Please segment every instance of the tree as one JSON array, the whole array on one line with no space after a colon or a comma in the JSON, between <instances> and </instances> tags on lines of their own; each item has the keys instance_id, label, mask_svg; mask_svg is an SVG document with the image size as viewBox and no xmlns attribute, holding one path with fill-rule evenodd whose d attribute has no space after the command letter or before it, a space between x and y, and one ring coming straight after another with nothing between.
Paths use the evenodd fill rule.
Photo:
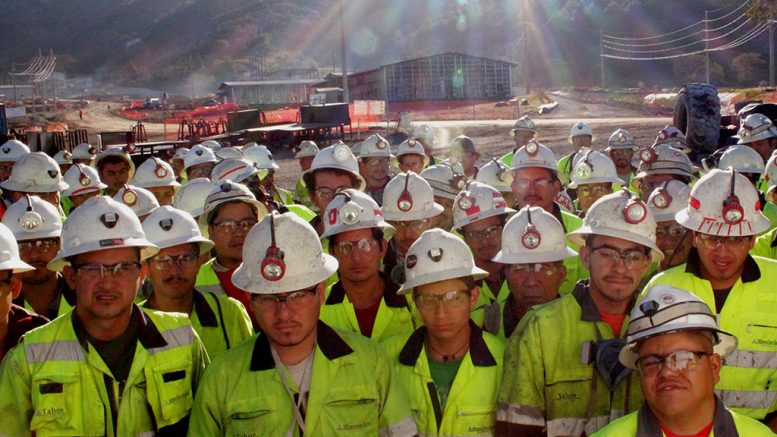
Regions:
<instances>
[{"instance_id":1,"label":"tree","mask_svg":"<svg viewBox=\"0 0 777 437\"><path fill-rule=\"evenodd\" d=\"M760 53L751 52L747 52L733 58L731 67L739 82L743 84L756 84L763 76L766 63L763 57Z\"/></svg>"},{"instance_id":2,"label":"tree","mask_svg":"<svg viewBox=\"0 0 777 437\"><path fill-rule=\"evenodd\" d=\"M752 0L748 13L750 17L756 20L764 22L768 20L773 20L777 19L777 3L772 0Z\"/></svg>"}]
</instances>

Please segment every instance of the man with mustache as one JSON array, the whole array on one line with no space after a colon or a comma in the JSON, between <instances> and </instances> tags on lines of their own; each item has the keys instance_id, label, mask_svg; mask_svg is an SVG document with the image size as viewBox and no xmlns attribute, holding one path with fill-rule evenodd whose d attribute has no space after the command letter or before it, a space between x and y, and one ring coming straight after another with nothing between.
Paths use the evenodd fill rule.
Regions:
<instances>
[{"instance_id":1,"label":"man with mustache","mask_svg":"<svg viewBox=\"0 0 777 437\"><path fill-rule=\"evenodd\" d=\"M610 156L615 165L618 175L623 182L623 186L629 186L634 175L637 169L632 165L632 161L634 154L638 149L635 138L630 132L619 128L611 134L608 140L608 145L604 152Z\"/></svg>"}]
</instances>

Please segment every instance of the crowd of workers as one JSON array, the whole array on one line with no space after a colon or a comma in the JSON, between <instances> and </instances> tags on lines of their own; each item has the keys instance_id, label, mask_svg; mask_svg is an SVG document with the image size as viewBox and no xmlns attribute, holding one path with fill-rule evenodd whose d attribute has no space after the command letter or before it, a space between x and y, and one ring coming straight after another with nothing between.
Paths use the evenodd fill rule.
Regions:
<instances>
[{"instance_id":1,"label":"crowd of workers","mask_svg":"<svg viewBox=\"0 0 777 437\"><path fill-rule=\"evenodd\" d=\"M152 156L137 166L124 149L81 145L51 157L14 139L0 146L0 184L3 200L0 235L0 436L280 435L738 436L770 436L777 424L777 126L756 113L746 118L734 144L704 161L703 169L691 162L683 133L667 125L651 144L639 147L632 134L619 128L599 147L587 122L574 123L568 138L575 151L560 158L538 140L536 124L524 115L512 128L513 151L500 157L482 157L471 138L454 137L441 160L432 127L418 126L396 147L377 134L351 146L339 142L324 148L305 140L294 150L302 172L293 190L275 184L276 164L268 147L251 143L232 148L211 140L175 151L168 161Z\"/></svg>"}]
</instances>

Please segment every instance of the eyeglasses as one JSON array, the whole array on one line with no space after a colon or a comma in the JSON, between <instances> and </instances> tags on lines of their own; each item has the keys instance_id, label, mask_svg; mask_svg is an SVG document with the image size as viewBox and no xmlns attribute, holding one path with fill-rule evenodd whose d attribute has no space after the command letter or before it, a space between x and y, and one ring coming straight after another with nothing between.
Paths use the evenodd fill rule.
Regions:
<instances>
[{"instance_id":1,"label":"eyeglasses","mask_svg":"<svg viewBox=\"0 0 777 437\"><path fill-rule=\"evenodd\" d=\"M639 358L636 362L636 366L643 375L648 376L656 376L661 370L664 367L673 372L685 372L693 370L697 365L700 359L705 356L710 355L710 353L694 351L680 350L663 356L655 355L649 355Z\"/></svg>"},{"instance_id":2,"label":"eyeglasses","mask_svg":"<svg viewBox=\"0 0 777 437\"><path fill-rule=\"evenodd\" d=\"M404 229L409 228L416 231L422 231L428 229L432 223L430 219L419 219L421 220L403 221L392 221L389 223L397 229Z\"/></svg>"},{"instance_id":3,"label":"eyeglasses","mask_svg":"<svg viewBox=\"0 0 777 437\"><path fill-rule=\"evenodd\" d=\"M747 236L725 237L706 234L697 233L696 237L698 244L706 249L711 250L721 246L732 249L740 248L744 248L750 245L752 236Z\"/></svg>"},{"instance_id":4,"label":"eyeglasses","mask_svg":"<svg viewBox=\"0 0 777 437\"><path fill-rule=\"evenodd\" d=\"M624 157L633 155L634 151L632 149L628 148L629 149L612 149L610 152L611 155L614 156Z\"/></svg>"},{"instance_id":5,"label":"eyeglasses","mask_svg":"<svg viewBox=\"0 0 777 437\"><path fill-rule=\"evenodd\" d=\"M440 295L436 295L418 294L414 295L414 300L419 309L426 310L434 310L441 306L448 308L453 308L460 307L468 303L470 296L469 291L459 290L453 290Z\"/></svg>"},{"instance_id":6,"label":"eyeglasses","mask_svg":"<svg viewBox=\"0 0 777 437\"><path fill-rule=\"evenodd\" d=\"M388 166L389 164L389 158L381 158L376 157L372 158L368 158L367 165L371 167Z\"/></svg>"},{"instance_id":7,"label":"eyeglasses","mask_svg":"<svg viewBox=\"0 0 777 437\"><path fill-rule=\"evenodd\" d=\"M190 267L195 265L198 259L198 256L193 254L182 254L177 256L159 255L154 258L151 263L157 271L163 271L171 269L174 264L181 268Z\"/></svg>"},{"instance_id":8,"label":"eyeglasses","mask_svg":"<svg viewBox=\"0 0 777 437\"><path fill-rule=\"evenodd\" d=\"M663 237L668 236L675 239L684 237L688 231L683 226L676 224L665 226L657 226L656 231L656 237Z\"/></svg>"},{"instance_id":9,"label":"eyeglasses","mask_svg":"<svg viewBox=\"0 0 777 437\"><path fill-rule=\"evenodd\" d=\"M630 269L636 266L643 266L649 259L647 255L638 250L633 250L621 251L617 249L606 246L599 246L601 247L591 248L591 252L598 253L600 257L610 264L615 264L622 259L626 267Z\"/></svg>"},{"instance_id":10,"label":"eyeglasses","mask_svg":"<svg viewBox=\"0 0 777 437\"><path fill-rule=\"evenodd\" d=\"M356 241L345 241L337 242L334 247L334 251L337 255L341 255L345 256L350 255L357 249L362 253L370 253L373 249L377 247L378 243L375 239L369 238L364 238Z\"/></svg>"},{"instance_id":11,"label":"eyeglasses","mask_svg":"<svg viewBox=\"0 0 777 437\"><path fill-rule=\"evenodd\" d=\"M612 187L596 186L580 185L577 189L578 195L586 197L601 197L612 192Z\"/></svg>"},{"instance_id":12,"label":"eyeglasses","mask_svg":"<svg viewBox=\"0 0 777 437\"><path fill-rule=\"evenodd\" d=\"M485 229L480 231L463 231L462 234L465 237L469 239L489 239L501 234L503 229L503 225L492 225Z\"/></svg>"},{"instance_id":13,"label":"eyeglasses","mask_svg":"<svg viewBox=\"0 0 777 437\"><path fill-rule=\"evenodd\" d=\"M39 240L24 241L18 242L18 247L20 252L28 252L34 249L41 252L50 252L58 248L59 240L55 239L37 239Z\"/></svg>"},{"instance_id":14,"label":"eyeglasses","mask_svg":"<svg viewBox=\"0 0 777 437\"><path fill-rule=\"evenodd\" d=\"M257 220L252 218L247 218L239 221L231 220L225 220L221 222L212 224L217 232L222 233L226 235L230 235L235 233L235 231L239 228L244 232L248 232L257 222Z\"/></svg>"},{"instance_id":15,"label":"eyeglasses","mask_svg":"<svg viewBox=\"0 0 777 437\"><path fill-rule=\"evenodd\" d=\"M121 262L112 265L108 265L97 263L88 263L75 266L73 267L79 275L84 279L88 281L92 281L103 278L109 273L113 275L116 279L125 280L131 279L138 274L141 266L140 262Z\"/></svg>"},{"instance_id":16,"label":"eyeglasses","mask_svg":"<svg viewBox=\"0 0 777 437\"><path fill-rule=\"evenodd\" d=\"M528 264L511 264L506 266L506 270L511 273L527 275L531 273L540 273L548 277L554 276L558 271L559 267L557 264L549 263L532 263Z\"/></svg>"},{"instance_id":17,"label":"eyeglasses","mask_svg":"<svg viewBox=\"0 0 777 437\"><path fill-rule=\"evenodd\" d=\"M335 188L323 187L319 187L314 191L317 197L324 199L329 199L333 197L337 193L343 190L350 188L352 188L348 186L342 186Z\"/></svg>"},{"instance_id":18,"label":"eyeglasses","mask_svg":"<svg viewBox=\"0 0 777 437\"><path fill-rule=\"evenodd\" d=\"M187 175L189 179L193 179L202 177L209 178L212 172L213 167L209 166L197 168L190 169L187 170Z\"/></svg>"},{"instance_id":19,"label":"eyeglasses","mask_svg":"<svg viewBox=\"0 0 777 437\"><path fill-rule=\"evenodd\" d=\"M534 180L526 179L515 179L513 182L517 188L523 190L527 189L532 185L539 189L543 189L548 187L555 181L551 179L538 179Z\"/></svg>"},{"instance_id":20,"label":"eyeglasses","mask_svg":"<svg viewBox=\"0 0 777 437\"><path fill-rule=\"evenodd\" d=\"M297 309L302 307L308 302L308 297L317 294L317 286L309 289L296 291L282 294L267 294L255 295L253 298L262 310L277 310L283 302L286 304L288 308Z\"/></svg>"}]
</instances>

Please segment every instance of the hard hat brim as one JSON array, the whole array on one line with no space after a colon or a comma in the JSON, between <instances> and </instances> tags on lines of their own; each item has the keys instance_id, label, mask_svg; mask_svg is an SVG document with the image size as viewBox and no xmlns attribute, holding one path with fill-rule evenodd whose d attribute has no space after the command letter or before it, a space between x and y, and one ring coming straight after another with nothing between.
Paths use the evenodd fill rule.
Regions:
<instances>
[{"instance_id":1,"label":"hard hat brim","mask_svg":"<svg viewBox=\"0 0 777 437\"><path fill-rule=\"evenodd\" d=\"M381 229L383 232L385 241L391 239L395 232L395 228L391 225L383 221L380 222L373 220L361 222L354 225L348 225L342 224L326 228L320 238L323 239L342 233L354 230L377 228Z\"/></svg>"},{"instance_id":2,"label":"hard hat brim","mask_svg":"<svg viewBox=\"0 0 777 437\"><path fill-rule=\"evenodd\" d=\"M30 232L22 231L14 233L14 237L16 238L17 242L33 240L41 239L56 238L61 238L61 228L58 230L54 229L44 230L45 231Z\"/></svg>"},{"instance_id":3,"label":"hard hat brim","mask_svg":"<svg viewBox=\"0 0 777 437\"><path fill-rule=\"evenodd\" d=\"M443 213L444 211L444 207L434 202L431 209L403 212L386 210L382 208L382 212L385 220L390 221L411 221L427 219L435 217Z\"/></svg>"},{"instance_id":4,"label":"hard hat brim","mask_svg":"<svg viewBox=\"0 0 777 437\"><path fill-rule=\"evenodd\" d=\"M0 183L0 188L12 191L31 193L44 193L61 192L69 188L69 185L63 181L54 184L31 186L27 186L10 179Z\"/></svg>"},{"instance_id":5,"label":"hard hat brim","mask_svg":"<svg viewBox=\"0 0 777 437\"><path fill-rule=\"evenodd\" d=\"M20 259L18 260L11 260L13 259L0 262L0 270L11 270L13 274L23 273L35 270L35 268Z\"/></svg>"},{"instance_id":6,"label":"hard hat brim","mask_svg":"<svg viewBox=\"0 0 777 437\"><path fill-rule=\"evenodd\" d=\"M474 265L469 274L462 275L461 269L455 268L424 275L420 275L405 282L397 292L400 295L410 294L415 287L445 280L461 278L471 276L475 281L486 278L489 274L488 272Z\"/></svg>"},{"instance_id":7,"label":"hard hat brim","mask_svg":"<svg viewBox=\"0 0 777 437\"><path fill-rule=\"evenodd\" d=\"M604 176L602 177L593 177L586 179L584 183L582 182L578 183L573 180L568 183L568 188L574 189L581 185L591 184L598 183L613 183L613 191L617 190L621 186L623 185L624 181L617 177L610 177Z\"/></svg>"},{"instance_id":8,"label":"hard hat brim","mask_svg":"<svg viewBox=\"0 0 777 437\"><path fill-rule=\"evenodd\" d=\"M556 251L550 251L533 253L533 252L509 254L505 254L504 250L500 250L491 261L506 264L528 264L541 263L558 262L570 258L578 256L577 252L565 246L562 250Z\"/></svg>"},{"instance_id":9,"label":"hard hat brim","mask_svg":"<svg viewBox=\"0 0 777 437\"><path fill-rule=\"evenodd\" d=\"M209 220L222 204L232 202L242 202L251 205L257 206L259 214L258 220L261 220L268 213L265 205L262 203L254 199L243 197L233 197L231 198L221 199L204 206L202 211L199 215L198 224L202 227L207 228Z\"/></svg>"},{"instance_id":10,"label":"hard hat brim","mask_svg":"<svg viewBox=\"0 0 777 437\"><path fill-rule=\"evenodd\" d=\"M142 238L127 238L123 240L121 245L105 246L99 244L102 242L92 242L83 244L75 248L64 248L60 250L52 261L48 262L47 269L54 271L61 272L66 265L69 265L67 258L81 254L105 250L117 249L129 247L135 247L140 249L140 261L144 261L159 253L159 248L147 240Z\"/></svg>"},{"instance_id":11,"label":"hard hat brim","mask_svg":"<svg viewBox=\"0 0 777 437\"><path fill-rule=\"evenodd\" d=\"M323 263L319 266L310 266L310 270L302 274L294 276L285 276L278 281L274 282L268 281L261 277L251 277L245 264L242 264L237 268L232 277L233 283L239 288L250 294L277 294L307 289L325 281L337 271L338 267L338 261L332 256L322 252Z\"/></svg>"},{"instance_id":12,"label":"hard hat brim","mask_svg":"<svg viewBox=\"0 0 777 437\"><path fill-rule=\"evenodd\" d=\"M460 217L458 221L454 219L454 224L453 229L458 231L465 226L487 218L503 215L509 216L516 213L517 211L509 207L505 207L498 209L493 209L485 211L468 216Z\"/></svg>"},{"instance_id":13,"label":"hard hat brim","mask_svg":"<svg viewBox=\"0 0 777 437\"><path fill-rule=\"evenodd\" d=\"M69 187L60 194L65 197L71 197L73 196L87 194L95 191L99 191L103 189L107 188L107 185L101 182L96 186L82 187L74 189Z\"/></svg>"},{"instance_id":14,"label":"hard hat brim","mask_svg":"<svg viewBox=\"0 0 777 437\"><path fill-rule=\"evenodd\" d=\"M193 243L199 245L199 256L209 252L215 245L213 241L201 236L193 236L194 237L168 239L156 242L157 247L161 250L167 248L184 244L189 244Z\"/></svg>"},{"instance_id":15,"label":"hard hat brim","mask_svg":"<svg viewBox=\"0 0 777 437\"><path fill-rule=\"evenodd\" d=\"M751 236L758 235L768 230L771 226L771 221L759 211L756 212L752 221L747 222L748 226L743 225L744 222L736 225L732 225L714 220L704 220L698 217L694 217L689 214L689 208L685 208L675 213L675 219L679 224L692 231L710 235L722 236L726 237L731 236Z\"/></svg>"}]
</instances>

